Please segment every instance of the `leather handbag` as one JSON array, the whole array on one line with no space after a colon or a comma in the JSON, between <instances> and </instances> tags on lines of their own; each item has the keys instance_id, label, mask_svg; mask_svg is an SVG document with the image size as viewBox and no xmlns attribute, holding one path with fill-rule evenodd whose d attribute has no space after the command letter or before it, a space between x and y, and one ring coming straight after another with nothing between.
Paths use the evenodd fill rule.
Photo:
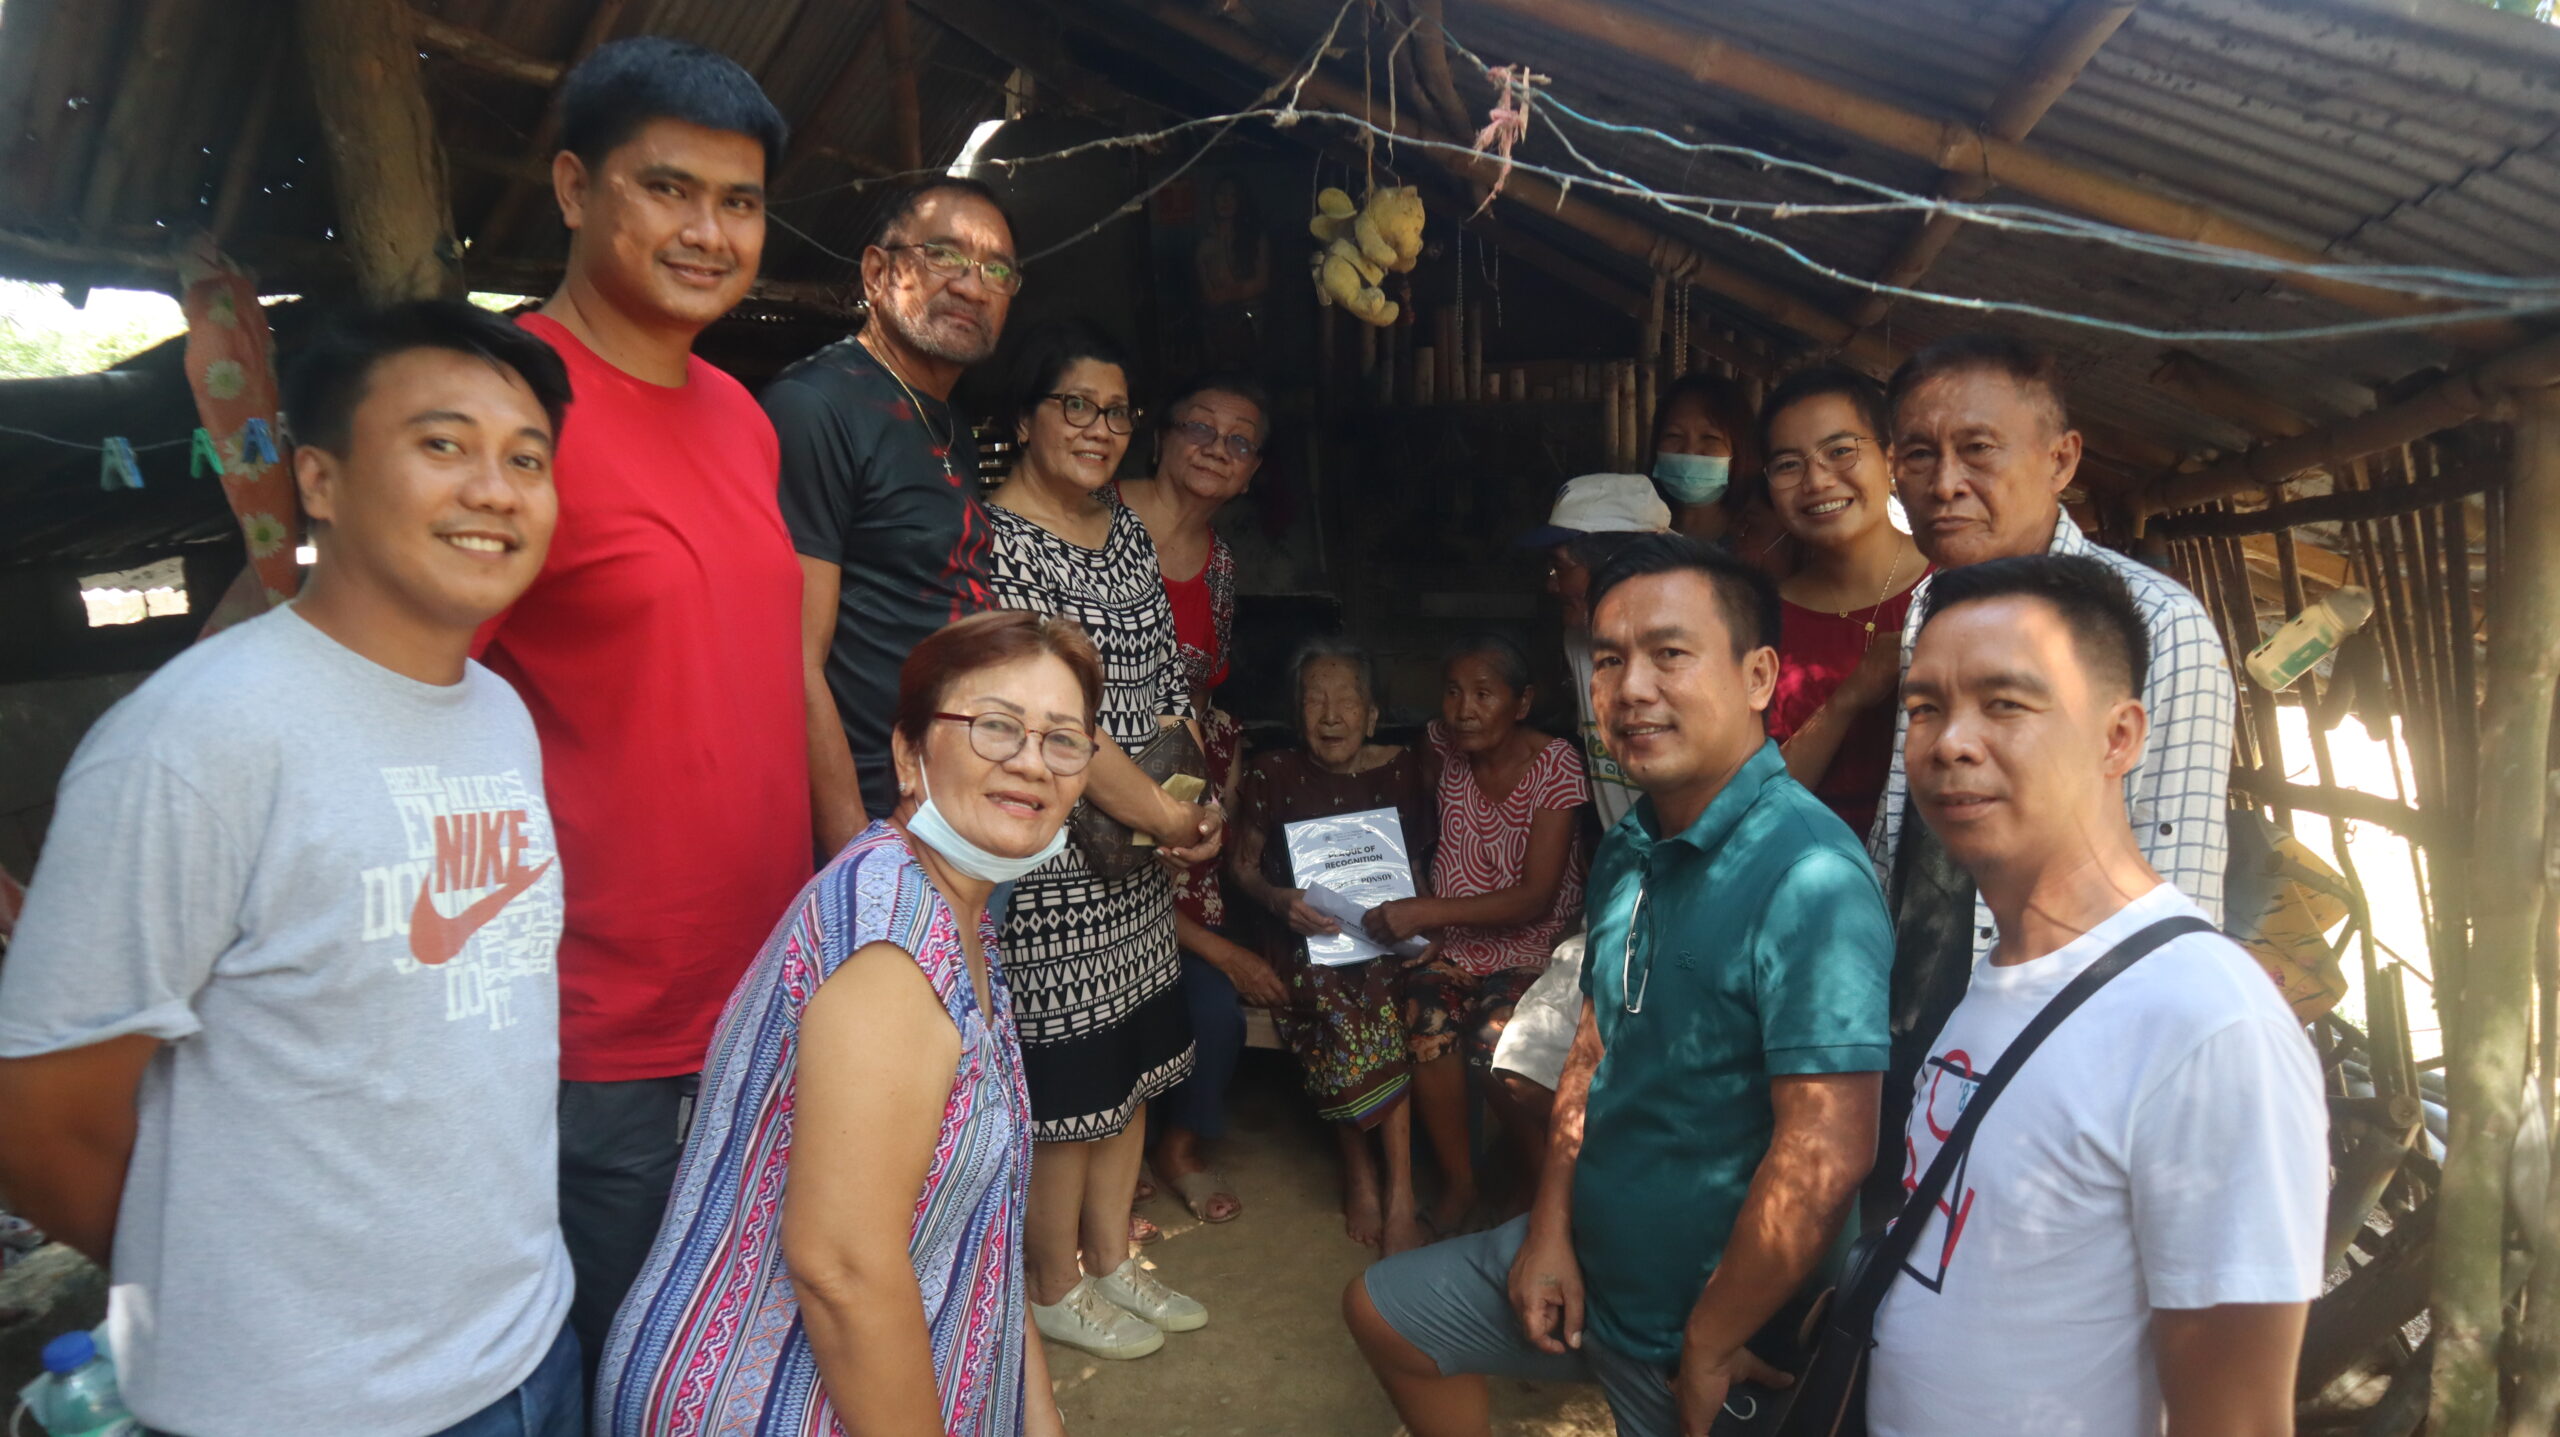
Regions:
<instances>
[{"instance_id":1,"label":"leather handbag","mask_svg":"<svg viewBox=\"0 0 2560 1437\"><path fill-rule=\"evenodd\" d=\"M2217 931L2201 918L2187 915L2157 921L2126 938L2075 978L2028 1022L1969 1098L1951 1133L1889 1227L1859 1239L1822 1318L1814 1354L1792 1391L1793 1400L1778 1430L1782 1437L1866 1437L1866 1390L1877 1315L1888 1290L1899 1275L1985 1116L2024 1062L2069 1014L2133 963L2179 935Z\"/></svg>"},{"instance_id":2,"label":"leather handbag","mask_svg":"<svg viewBox=\"0 0 2560 1437\"><path fill-rule=\"evenodd\" d=\"M1125 879L1149 864L1160 850L1151 843L1140 845L1138 832L1102 811L1088 798L1080 802L1070 817L1070 839L1094 876L1107 882ZM1208 761L1188 726L1177 721L1160 728L1156 736L1130 757L1160 787L1175 776L1187 775L1198 780L1205 790L1208 780Z\"/></svg>"}]
</instances>

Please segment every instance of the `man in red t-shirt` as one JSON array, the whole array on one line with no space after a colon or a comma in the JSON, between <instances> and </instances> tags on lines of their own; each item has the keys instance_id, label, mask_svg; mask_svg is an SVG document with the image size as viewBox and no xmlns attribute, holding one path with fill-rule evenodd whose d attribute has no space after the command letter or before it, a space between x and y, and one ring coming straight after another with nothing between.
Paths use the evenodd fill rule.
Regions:
<instances>
[{"instance_id":1,"label":"man in red t-shirt","mask_svg":"<svg viewBox=\"0 0 2560 1437\"><path fill-rule=\"evenodd\" d=\"M560 1218L578 1282L571 1318L592 1371L618 1304L647 1256L674 1176L707 1043L734 984L811 870L802 670L797 645L801 574L774 497L779 456L774 431L743 386L690 352L696 336L738 302L755 277L765 232L764 180L785 139L784 121L744 69L714 52L659 36L600 46L566 82L554 188L572 244L560 289L522 324L559 352L572 379L574 420L556 458L559 531L541 575L518 603L481 633L482 658L522 694L539 730L566 891L561 948Z\"/></svg>"}]
</instances>

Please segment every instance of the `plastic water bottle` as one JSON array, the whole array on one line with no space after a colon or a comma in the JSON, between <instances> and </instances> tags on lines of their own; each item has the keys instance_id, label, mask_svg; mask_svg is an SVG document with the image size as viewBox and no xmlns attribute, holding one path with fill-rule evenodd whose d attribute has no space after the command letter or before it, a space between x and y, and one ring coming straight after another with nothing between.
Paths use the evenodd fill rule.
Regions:
<instances>
[{"instance_id":1,"label":"plastic water bottle","mask_svg":"<svg viewBox=\"0 0 2560 1437\"><path fill-rule=\"evenodd\" d=\"M29 1386L28 1399L33 1415L51 1437L129 1437L141 1428L121 1399L111 1358L99 1350L93 1334L79 1330L56 1338L43 1349L42 1357L46 1375Z\"/></svg>"},{"instance_id":2,"label":"plastic water bottle","mask_svg":"<svg viewBox=\"0 0 2560 1437\"><path fill-rule=\"evenodd\" d=\"M2342 586L2303 610L2250 653L2244 663L2251 677L2270 691L2284 691L2370 620L2375 608L2371 594L2360 587Z\"/></svg>"}]
</instances>

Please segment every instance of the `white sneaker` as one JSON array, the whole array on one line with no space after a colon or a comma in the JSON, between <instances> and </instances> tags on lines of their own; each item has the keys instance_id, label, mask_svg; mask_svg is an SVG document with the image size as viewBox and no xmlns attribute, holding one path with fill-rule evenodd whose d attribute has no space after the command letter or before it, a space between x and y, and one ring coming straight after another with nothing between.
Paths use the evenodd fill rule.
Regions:
<instances>
[{"instance_id":1,"label":"white sneaker","mask_svg":"<svg viewBox=\"0 0 2560 1437\"><path fill-rule=\"evenodd\" d=\"M1127 1360L1149 1355L1163 1346L1163 1333L1137 1315L1106 1298L1099 1281L1086 1274L1062 1301L1053 1305L1029 1304L1034 1324L1043 1337L1106 1359Z\"/></svg>"},{"instance_id":2,"label":"white sneaker","mask_svg":"<svg viewBox=\"0 0 2560 1437\"><path fill-rule=\"evenodd\" d=\"M1164 1332L1190 1332L1204 1327L1209 1319L1205 1307L1196 1300L1172 1290L1141 1264L1143 1260L1134 1254L1112 1273L1100 1279L1089 1279L1102 1297Z\"/></svg>"}]
</instances>

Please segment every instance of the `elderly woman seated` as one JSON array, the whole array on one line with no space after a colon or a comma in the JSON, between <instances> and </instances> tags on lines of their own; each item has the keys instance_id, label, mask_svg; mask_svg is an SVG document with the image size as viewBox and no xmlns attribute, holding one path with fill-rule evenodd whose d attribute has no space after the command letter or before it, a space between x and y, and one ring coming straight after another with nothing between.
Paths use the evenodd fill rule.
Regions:
<instances>
[{"instance_id":1,"label":"elderly woman seated","mask_svg":"<svg viewBox=\"0 0 2560 1437\"><path fill-rule=\"evenodd\" d=\"M1055 855L1095 754L1103 680L1095 645L1074 622L1022 611L967 617L924 639L903 663L891 745L900 801L809 881L740 984L718 1028L701 1080L700 1103L668 1210L642 1272L622 1305L602 1357L595 1430L624 1437L666 1433L686 1414L716 1414L723 1430L929 1432L965 1437L1062 1434L1039 1340L1032 1335L1022 1256L1033 1128L1009 982L985 906L992 890Z\"/></svg>"},{"instance_id":2,"label":"elderly woman seated","mask_svg":"<svg viewBox=\"0 0 2560 1437\"><path fill-rule=\"evenodd\" d=\"M1382 808L1396 809L1416 872L1426 871L1436 821L1427 775L1417 752L1372 742L1379 718L1369 657L1355 645L1320 638L1302 646L1292 664L1302 750L1262 754L1244 776L1228 867L1237 889L1270 912L1260 950L1286 1000L1273 1006L1275 1026L1300 1064L1306 1089L1323 1117L1336 1124L1343 1159L1345 1228L1352 1237L1392 1255L1421 1243L1412 1180L1406 1029L1397 1002L1398 960L1389 957L1338 967L1311 962L1306 939L1338 934L1339 924L1311 907L1292 876L1285 824ZM1384 1158L1384 1184L1369 1136L1374 1131Z\"/></svg>"},{"instance_id":3,"label":"elderly woman seated","mask_svg":"<svg viewBox=\"0 0 2560 1437\"><path fill-rule=\"evenodd\" d=\"M1534 696L1527 659L1515 642L1488 631L1459 641L1443 660L1442 718L1429 729L1439 838L1427 895L1382 904L1365 914L1365 928L1381 943L1425 935L1431 944L1400 980L1419 1115L1445 1183L1429 1215L1444 1234L1455 1231L1477 1199L1466 1104L1469 1073L1510 1134L1528 1174L1541 1167L1547 1140L1544 1114L1517 1103L1490 1071L1492 1054L1517 1003L1546 967L1550 951L1580 916L1585 862L1577 837L1577 810L1589 800L1579 745L1526 725Z\"/></svg>"}]
</instances>

